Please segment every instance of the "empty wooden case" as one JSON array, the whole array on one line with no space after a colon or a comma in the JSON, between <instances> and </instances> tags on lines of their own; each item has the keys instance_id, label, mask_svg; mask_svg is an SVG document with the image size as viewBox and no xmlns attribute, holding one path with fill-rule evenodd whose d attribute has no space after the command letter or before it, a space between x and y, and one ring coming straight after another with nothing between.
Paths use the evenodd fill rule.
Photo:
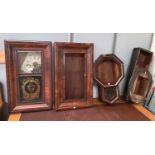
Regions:
<instances>
[{"instance_id":1,"label":"empty wooden case","mask_svg":"<svg viewBox=\"0 0 155 155\"><path fill-rule=\"evenodd\" d=\"M95 60L94 69L94 78L97 83L98 83L99 87L99 96L102 101L113 104L119 98L119 94L118 85L123 78L124 76L124 72L123 63L118 57L113 54L108 54L106 55L100 55L96 61Z\"/></svg>"},{"instance_id":2,"label":"empty wooden case","mask_svg":"<svg viewBox=\"0 0 155 155\"><path fill-rule=\"evenodd\" d=\"M149 87L152 81L152 79L151 75L148 70L152 59L153 53L148 50L141 48L135 48L134 47L133 52L131 59L130 68L129 68L127 80L126 85L124 92L125 92L124 96L126 97L126 100L138 103L144 103L145 99L146 101L146 96L148 93L150 87Z\"/></svg>"},{"instance_id":3,"label":"empty wooden case","mask_svg":"<svg viewBox=\"0 0 155 155\"><path fill-rule=\"evenodd\" d=\"M43 42L23 41L5 41L6 63L7 75L8 95L9 111L12 112L20 112L35 111L46 110L51 109L52 105L52 85L51 80L52 82L51 73L51 68L52 64L51 59L51 42Z\"/></svg>"},{"instance_id":4,"label":"empty wooden case","mask_svg":"<svg viewBox=\"0 0 155 155\"><path fill-rule=\"evenodd\" d=\"M93 44L79 43L62 43L58 42L54 44L55 54L55 108L56 110L69 109L73 109L85 107L89 107L93 105L92 99L93 95Z\"/></svg>"}]
</instances>

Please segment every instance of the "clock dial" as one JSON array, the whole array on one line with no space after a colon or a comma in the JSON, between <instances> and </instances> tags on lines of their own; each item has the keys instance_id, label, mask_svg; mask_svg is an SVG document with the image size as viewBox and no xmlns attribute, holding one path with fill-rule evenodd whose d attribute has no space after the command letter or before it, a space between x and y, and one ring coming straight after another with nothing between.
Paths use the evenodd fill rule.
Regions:
<instances>
[{"instance_id":1,"label":"clock dial","mask_svg":"<svg viewBox=\"0 0 155 155\"><path fill-rule=\"evenodd\" d=\"M27 51L29 52L22 51L18 51L18 57L19 65L19 69L20 73L41 73L41 51L36 51L38 52L32 51Z\"/></svg>"}]
</instances>

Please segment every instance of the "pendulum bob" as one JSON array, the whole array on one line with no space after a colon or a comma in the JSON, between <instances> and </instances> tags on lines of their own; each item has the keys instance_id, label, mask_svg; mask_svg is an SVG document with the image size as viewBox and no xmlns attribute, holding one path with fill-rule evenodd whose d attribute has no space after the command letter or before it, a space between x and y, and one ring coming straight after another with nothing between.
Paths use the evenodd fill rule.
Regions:
<instances>
[{"instance_id":1,"label":"pendulum bob","mask_svg":"<svg viewBox=\"0 0 155 155\"><path fill-rule=\"evenodd\" d=\"M113 54L110 54L106 55L100 55L96 61L95 60L94 69L94 78L98 85L99 89L99 95L101 100L108 103L113 103L119 98L118 85L123 78L124 76L124 70L123 63L118 57Z\"/></svg>"},{"instance_id":2,"label":"pendulum bob","mask_svg":"<svg viewBox=\"0 0 155 155\"><path fill-rule=\"evenodd\" d=\"M136 71L134 75L131 79L129 84L130 88L129 86L129 92L128 90L129 94L130 100L135 103L139 103L144 104L152 83L152 77L150 73L150 72L145 69L140 69Z\"/></svg>"},{"instance_id":3,"label":"pendulum bob","mask_svg":"<svg viewBox=\"0 0 155 155\"><path fill-rule=\"evenodd\" d=\"M115 103L119 98L119 91L117 86L113 87L109 87L105 88L101 86L99 86L99 99L103 102L111 104Z\"/></svg>"},{"instance_id":4,"label":"pendulum bob","mask_svg":"<svg viewBox=\"0 0 155 155\"><path fill-rule=\"evenodd\" d=\"M129 92L131 87L130 84L132 84L130 81L135 78L135 74L137 74L137 71L142 69L147 70L149 70L149 67L152 59L153 53L151 51L141 48L134 48L133 51L131 58L130 67L128 71L127 79L126 81L126 85L124 91L124 95L126 99L126 100L131 101L130 96L130 92Z\"/></svg>"}]
</instances>

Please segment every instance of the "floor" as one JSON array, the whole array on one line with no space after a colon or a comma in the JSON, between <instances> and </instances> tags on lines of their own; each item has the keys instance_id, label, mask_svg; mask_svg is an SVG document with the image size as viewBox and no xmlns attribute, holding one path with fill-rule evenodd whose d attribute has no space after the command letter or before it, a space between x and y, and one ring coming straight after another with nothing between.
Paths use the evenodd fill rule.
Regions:
<instances>
[{"instance_id":1,"label":"floor","mask_svg":"<svg viewBox=\"0 0 155 155\"><path fill-rule=\"evenodd\" d=\"M37 112L12 114L10 115L9 120L12 121L20 120L23 121L142 121L155 120L155 115L154 115L142 106L140 105L135 104L131 104L121 101L114 105L103 105L99 100L95 99L94 98L94 102L96 103L96 106L91 108L83 109L71 110L65 111L61 111L57 112L53 110L49 111Z\"/></svg>"}]
</instances>

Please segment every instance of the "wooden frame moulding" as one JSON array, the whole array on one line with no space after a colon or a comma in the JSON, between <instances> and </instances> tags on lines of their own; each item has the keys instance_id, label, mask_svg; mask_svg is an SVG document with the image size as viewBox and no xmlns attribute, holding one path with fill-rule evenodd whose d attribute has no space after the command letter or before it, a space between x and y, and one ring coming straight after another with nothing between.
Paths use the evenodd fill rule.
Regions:
<instances>
[{"instance_id":1,"label":"wooden frame moulding","mask_svg":"<svg viewBox=\"0 0 155 155\"><path fill-rule=\"evenodd\" d=\"M58 42L54 44L55 54L55 110L72 109L88 107L89 107L93 105L93 44L81 43L72 43Z\"/></svg>"}]
</instances>

